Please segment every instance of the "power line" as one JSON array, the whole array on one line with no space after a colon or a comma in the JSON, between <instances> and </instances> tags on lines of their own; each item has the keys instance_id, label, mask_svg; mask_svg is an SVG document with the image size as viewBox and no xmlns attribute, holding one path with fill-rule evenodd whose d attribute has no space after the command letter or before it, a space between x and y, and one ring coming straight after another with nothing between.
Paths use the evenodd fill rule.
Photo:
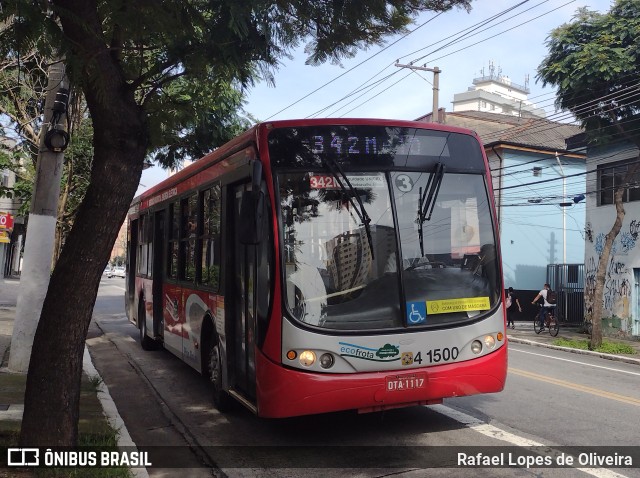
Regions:
<instances>
[{"instance_id":1,"label":"power line","mask_svg":"<svg viewBox=\"0 0 640 478\"><path fill-rule=\"evenodd\" d=\"M570 0L570 1L556 8L542 14L532 19L528 20L508 29L502 31L493 36L484 39L478 40L471 46L475 46L486 41L493 39L498 36L531 22L562 8L571 3L575 3L575 0ZM431 60L431 63L441 59L469 48L467 45L466 47L456 50L447 54ZM413 61L420 61L429 56L429 54Z\"/></svg>"},{"instance_id":2,"label":"power line","mask_svg":"<svg viewBox=\"0 0 640 478\"><path fill-rule=\"evenodd\" d=\"M412 64L420 61L427 56L431 54L461 41L466 38L472 37L498 25L491 26L468 36L468 30L473 31L496 20L509 12L528 2L530 0L525 0L498 13L453 34L405 55L399 57L399 59L405 58L414 54L443 42L454 37L459 37L454 40L442 46L430 53L422 57L410 62ZM540 5L540 4L504 20L507 21ZM544 3L549 0L545 0Z\"/></svg>"},{"instance_id":3,"label":"power line","mask_svg":"<svg viewBox=\"0 0 640 478\"><path fill-rule=\"evenodd\" d=\"M319 87L282 109L266 118L267 120L283 112L327 86L375 57L410 35L437 18L444 12L440 12L413 30L402 36L400 38L354 66L345 72Z\"/></svg>"},{"instance_id":4,"label":"power line","mask_svg":"<svg viewBox=\"0 0 640 478\"><path fill-rule=\"evenodd\" d=\"M503 15L507 12L527 2L522 2L514 6L509 8L500 13L482 21L466 29L462 30L462 32L469 29L487 22L492 21L498 18ZM378 96L379 96L380 93L373 95L368 101L366 101L361 103L356 107L350 110L342 115L347 114L365 104L369 101ZM353 92L349 94L344 96L339 100L338 100L331 105L332 106L333 106L337 103L344 100L350 96ZM312 117L316 115L320 112L324 111L329 108L324 107L326 108L324 108L318 112L314 113L310 116ZM361 84L356 90L357 90L362 87L371 80L367 80L367 81ZM384 79L385 81L389 79L389 78L394 75L392 74L390 75ZM390 86L394 86L400 82L398 81L393 84ZM529 22L524 22L519 25L520 26ZM403 58L409 55L405 55L398 58ZM543 3L536 5L538 6L546 2L541 2ZM378 72L374 77L381 73L379 72ZM389 67L385 67L382 71ZM553 10L549 12L546 13L551 13ZM440 42L436 42L435 44L439 43ZM530 20L528 21L532 21L534 20ZM350 103L354 101L352 99L352 101ZM538 16L536 19L539 18ZM496 34L494 37L497 36ZM397 73L396 71L394 74ZM574 1L576 0L571 0Z\"/></svg>"},{"instance_id":5,"label":"power line","mask_svg":"<svg viewBox=\"0 0 640 478\"><path fill-rule=\"evenodd\" d=\"M500 191L512 189L525 186L540 184L564 179L574 177L584 176L588 174L592 174L596 171L590 170L592 171L587 171L563 176L556 178L552 178L545 180L518 185L508 186L500 188L494 188L494 191ZM626 165L639 163L640 159L636 160L626 161L623 163ZM620 166L620 163L615 165L600 168L600 170L607 169L615 168L616 166Z\"/></svg>"}]
</instances>

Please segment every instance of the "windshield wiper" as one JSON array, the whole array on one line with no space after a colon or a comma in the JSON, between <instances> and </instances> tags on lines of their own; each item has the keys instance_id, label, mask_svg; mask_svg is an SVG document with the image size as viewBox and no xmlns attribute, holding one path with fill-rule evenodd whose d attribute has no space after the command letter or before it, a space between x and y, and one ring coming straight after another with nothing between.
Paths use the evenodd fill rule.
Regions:
<instances>
[{"instance_id":1,"label":"windshield wiper","mask_svg":"<svg viewBox=\"0 0 640 478\"><path fill-rule=\"evenodd\" d=\"M325 163L336 180L342 191L347 195L349 202L356 213L365 229L368 243L370 250L372 259L374 259L374 252L373 248L370 224L371 220L366 211L362 200L337 161L328 157L323 158ZM356 198L358 205L354 204L353 197ZM347 187L342 183L346 183Z\"/></svg>"},{"instance_id":2,"label":"windshield wiper","mask_svg":"<svg viewBox=\"0 0 640 478\"><path fill-rule=\"evenodd\" d=\"M422 225L431 218L436 201L443 178L444 177L445 167L442 162L437 162L435 171L430 174L428 181L423 194L422 188L419 189L418 215L419 221L418 231L421 254L424 257L424 249Z\"/></svg>"}]
</instances>

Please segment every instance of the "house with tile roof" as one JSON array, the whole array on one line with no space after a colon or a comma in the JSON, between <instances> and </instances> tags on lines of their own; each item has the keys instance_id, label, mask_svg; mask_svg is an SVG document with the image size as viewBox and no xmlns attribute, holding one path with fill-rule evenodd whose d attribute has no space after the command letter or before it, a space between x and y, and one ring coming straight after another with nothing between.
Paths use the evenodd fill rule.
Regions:
<instances>
[{"instance_id":1,"label":"house with tile roof","mask_svg":"<svg viewBox=\"0 0 640 478\"><path fill-rule=\"evenodd\" d=\"M579 283L584 270L585 234L586 151L582 140L582 130L578 126L552 121L536 115L524 114L520 116L482 111L460 111L448 113L443 108L439 112L439 122L474 130L482 139L491 169L502 244L503 271L506 287L512 287L520 293L522 303L529 303L548 279L548 265L570 265L575 267L554 268L572 277L563 277L559 286L565 287L569 283ZM567 320L582 321L583 290L577 287L565 300L575 302L574 312L567 311ZM431 113L416 120L431 122Z\"/></svg>"}]
</instances>

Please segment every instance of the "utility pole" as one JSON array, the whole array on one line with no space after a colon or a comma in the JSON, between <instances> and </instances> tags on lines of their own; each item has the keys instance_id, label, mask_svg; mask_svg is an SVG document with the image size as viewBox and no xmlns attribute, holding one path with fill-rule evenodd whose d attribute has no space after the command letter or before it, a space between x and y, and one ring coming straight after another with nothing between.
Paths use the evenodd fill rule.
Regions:
<instances>
[{"instance_id":1,"label":"utility pole","mask_svg":"<svg viewBox=\"0 0 640 478\"><path fill-rule=\"evenodd\" d=\"M45 99L44 120L40 133L35 182L32 197L24 253L24 258L8 365L9 370L23 374L28 371L34 336L40 317L43 303L48 289L55 234L60 186L63 168L64 153L69 137L66 131L66 111L68 99L68 81L62 61L58 60L49 66L47 91Z\"/></svg>"},{"instance_id":2,"label":"utility pole","mask_svg":"<svg viewBox=\"0 0 640 478\"><path fill-rule=\"evenodd\" d=\"M427 68L426 66L420 67L412 65L407 65L399 64L397 61L395 64L396 67L407 68L414 70L428 71L433 73L434 77L433 82L433 101L432 118L432 122L439 123L439 117L438 112L439 108L438 104L439 86L439 73L443 70L441 70L436 66L433 68Z\"/></svg>"}]
</instances>

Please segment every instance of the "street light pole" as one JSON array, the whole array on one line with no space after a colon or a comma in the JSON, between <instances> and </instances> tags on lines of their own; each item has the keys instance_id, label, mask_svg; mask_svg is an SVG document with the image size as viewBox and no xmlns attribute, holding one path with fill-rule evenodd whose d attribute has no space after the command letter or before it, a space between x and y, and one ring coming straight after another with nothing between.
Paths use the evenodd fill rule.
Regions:
<instances>
[{"instance_id":1,"label":"street light pole","mask_svg":"<svg viewBox=\"0 0 640 478\"><path fill-rule=\"evenodd\" d=\"M11 371L26 373L28 369L34 337L49 284L52 257L54 244L60 186L63 169L64 150L68 136L64 127L66 116L66 104L60 105L61 99L66 102L65 91L68 95L68 81L62 61L56 61L49 67L47 91L44 110L44 122L40 132L35 181L31 203L24 252L24 258L9 357L8 367Z\"/></svg>"}]
</instances>

